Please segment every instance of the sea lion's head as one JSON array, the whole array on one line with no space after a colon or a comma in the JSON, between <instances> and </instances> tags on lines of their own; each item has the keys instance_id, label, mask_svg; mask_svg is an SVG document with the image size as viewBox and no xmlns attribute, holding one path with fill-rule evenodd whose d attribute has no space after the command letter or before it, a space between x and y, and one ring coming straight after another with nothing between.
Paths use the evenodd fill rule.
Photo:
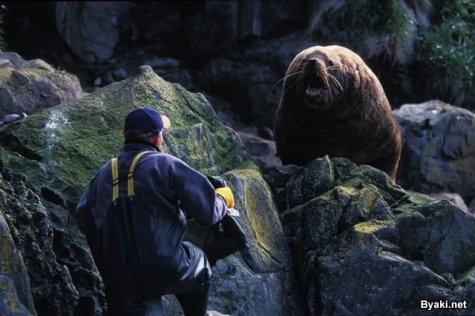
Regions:
<instances>
[{"instance_id":1,"label":"sea lion's head","mask_svg":"<svg viewBox=\"0 0 475 316\"><path fill-rule=\"evenodd\" d=\"M314 46L303 51L298 54L291 63L287 72L284 84L284 92L294 88L298 98L302 101L304 105L310 108L323 110L328 109L340 103L341 99L346 93L349 85L354 86L355 82L359 82L359 73L355 68L353 59L356 54L340 46Z\"/></svg>"}]
</instances>

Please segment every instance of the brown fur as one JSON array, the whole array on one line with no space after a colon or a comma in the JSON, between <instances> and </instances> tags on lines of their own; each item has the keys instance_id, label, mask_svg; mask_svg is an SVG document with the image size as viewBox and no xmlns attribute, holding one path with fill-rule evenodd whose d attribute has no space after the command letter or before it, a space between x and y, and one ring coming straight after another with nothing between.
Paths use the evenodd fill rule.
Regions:
<instances>
[{"instance_id":1,"label":"brown fur","mask_svg":"<svg viewBox=\"0 0 475 316\"><path fill-rule=\"evenodd\" d=\"M325 155L348 158L357 164L368 164L386 172L395 181L401 149L401 138L399 128L392 114L391 108L379 80L359 56L346 48L338 46L313 46L299 53L289 65L284 82L281 100L276 114L275 133L277 152L284 164L297 164L302 165L314 159Z\"/></svg>"}]
</instances>

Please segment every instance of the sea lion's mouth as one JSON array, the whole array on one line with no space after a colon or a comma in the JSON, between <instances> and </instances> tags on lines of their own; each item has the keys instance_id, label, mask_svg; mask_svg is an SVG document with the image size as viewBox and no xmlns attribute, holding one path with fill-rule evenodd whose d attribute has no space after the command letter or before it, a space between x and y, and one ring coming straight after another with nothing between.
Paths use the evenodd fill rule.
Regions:
<instances>
[{"instance_id":1,"label":"sea lion's mouth","mask_svg":"<svg viewBox=\"0 0 475 316\"><path fill-rule=\"evenodd\" d=\"M304 82L303 90L304 94L304 100L306 104L310 107L320 109L324 109L330 107L332 99L329 96L328 88L322 79L315 76L315 77L311 78L307 78Z\"/></svg>"},{"instance_id":2,"label":"sea lion's mouth","mask_svg":"<svg viewBox=\"0 0 475 316\"><path fill-rule=\"evenodd\" d=\"M303 69L302 82L300 89L305 104L309 107L317 109L324 109L330 107L333 102L333 94L332 87L330 83L336 80L328 71L324 63L317 59L309 59L306 63Z\"/></svg>"},{"instance_id":3,"label":"sea lion's mouth","mask_svg":"<svg viewBox=\"0 0 475 316\"><path fill-rule=\"evenodd\" d=\"M309 85L307 85L307 87L305 91L306 95L312 98L315 97L316 97L322 92L322 88L320 87Z\"/></svg>"},{"instance_id":4,"label":"sea lion's mouth","mask_svg":"<svg viewBox=\"0 0 475 316\"><path fill-rule=\"evenodd\" d=\"M317 101L318 98L324 93L324 89L325 87L323 81L318 78L310 78L312 79L306 78L308 79L304 81L305 96L308 100L309 101Z\"/></svg>"}]
</instances>

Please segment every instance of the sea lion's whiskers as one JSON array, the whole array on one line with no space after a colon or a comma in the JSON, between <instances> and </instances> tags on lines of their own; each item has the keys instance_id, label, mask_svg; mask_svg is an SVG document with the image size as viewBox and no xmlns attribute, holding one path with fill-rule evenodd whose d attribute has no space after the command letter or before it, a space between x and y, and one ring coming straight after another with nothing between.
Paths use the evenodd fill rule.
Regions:
<instances>
[{"instance_id":1,"label":"sea lion's whiskers","mask_svg":"<svg viewBox=\"0 0 475 316\"><path fill-rule=\"evenodd\" d=\"M324 86L325 88L329 93L330 99L330 103L334 102L333 101L332 90L329 83L328 78L330 77L325 76L323 82L324 82ZM329 74L328 74L328 75L332 76Z\"/></svg>"},{"instance_id":2,"label":"sea lion's whiskers","mask_svg":"<svg viewBox=\"0 0 475 316\"><path fill-rule=\"evenodd\" d=\"M303 71L304 70L300 70L293 73L286 75L275 82L270 89L269 96L267 99L269 100L273 90L274 90L277 85L286 79L291 77L302 73Z\"/></svg>"},{"instance_id":3,"label":"sea lion's whiskers","mask_svg":"<svg viewBox=\"0 0 475 316\"><path fill-rule=\"evenodd\" d=\"M284 92L283 90L284 95L286 93L298 83L298 80L295 81L288 87L287 88Z\"/></svg>"},{"instance_id":4,"label":"sea lion's whiskers","mask_svg":"<svg viewBox=\"0 0 475 316\"><path fill-rule=\"evenodd\" d=\"M270 99L273 91L278 84L286 79L295 75L300 74L304 71L302 70L300 70L293 73L286 75L282 78L280 79L272 86L268 95L267 102L267 106L270 102ZM289 88L284 92L287 92L290 87ZM292 84L291 86L293 86ZM295 82L294 83L295 85Z\"/></svg>"},{"instance_id":5,"label":"sea lion's whiskers","mask_svg":"<svg viewBox=\"0 0 475 316\"><path fill-rule=\"evenodd\" d=\"M303 72L303 70L302 70L295 72L284 76L284 77L280 79L275 83L271 89L271 93L273 88L274 89L276 85L283 81L284 80L295 75L299 74Z\"/></svg>"},{"instance_id":6,"label":"sea lion's whiskers","mask_svg":"<svg viewBox=\"0 0 475 316\"><path fill-rule=\"evenodd\" d=\"M301 70L297 71L288 75L285 76L281 79L285 79L291 76L302 73L303 71L304 70Z\"/></svg>"},{"instance_id":7,"label":"sea lion's whiskers","mask_svg":"<svg viewBox=\"0 0 475 316\"><path fill-rule=\"evenodd\" d=\"M332 74L329 73L327 74L328 76L332 81L333 82L335 83L340 90L342 92L343 92L343 88L341 84L339 82Z\"/></svg>"}]
</instances>

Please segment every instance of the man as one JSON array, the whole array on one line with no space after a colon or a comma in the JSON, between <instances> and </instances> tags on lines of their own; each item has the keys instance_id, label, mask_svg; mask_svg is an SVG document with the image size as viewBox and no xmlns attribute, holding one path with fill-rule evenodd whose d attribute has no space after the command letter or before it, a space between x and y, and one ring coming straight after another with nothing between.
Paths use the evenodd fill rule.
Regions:
<instances>
[{"instance_id":1,"label":"man","mask_svg":"<svg viewBox=\"0 0 475 316\"><path fill-rule=\"evenodd\" d=\"M179 159L161 152L160 148L163 138L163 129L169 127L170 120L149 106L132 110L125 119L124 128L125 145L119 157L105 164L92 179L87 190L80 199L75 214L80 228L85 234L94 258L104 281L109 315L161 315L161 295L175 294L186 315L204 315L206 311L211 270L207 257L202 250L191 243L183 241L187 217L192 217L206 226L215 224L225 216L227 208L233 207L234 199L231 190L227 187L215 189L206 177Z\"/></svg>"}]
</instances>

